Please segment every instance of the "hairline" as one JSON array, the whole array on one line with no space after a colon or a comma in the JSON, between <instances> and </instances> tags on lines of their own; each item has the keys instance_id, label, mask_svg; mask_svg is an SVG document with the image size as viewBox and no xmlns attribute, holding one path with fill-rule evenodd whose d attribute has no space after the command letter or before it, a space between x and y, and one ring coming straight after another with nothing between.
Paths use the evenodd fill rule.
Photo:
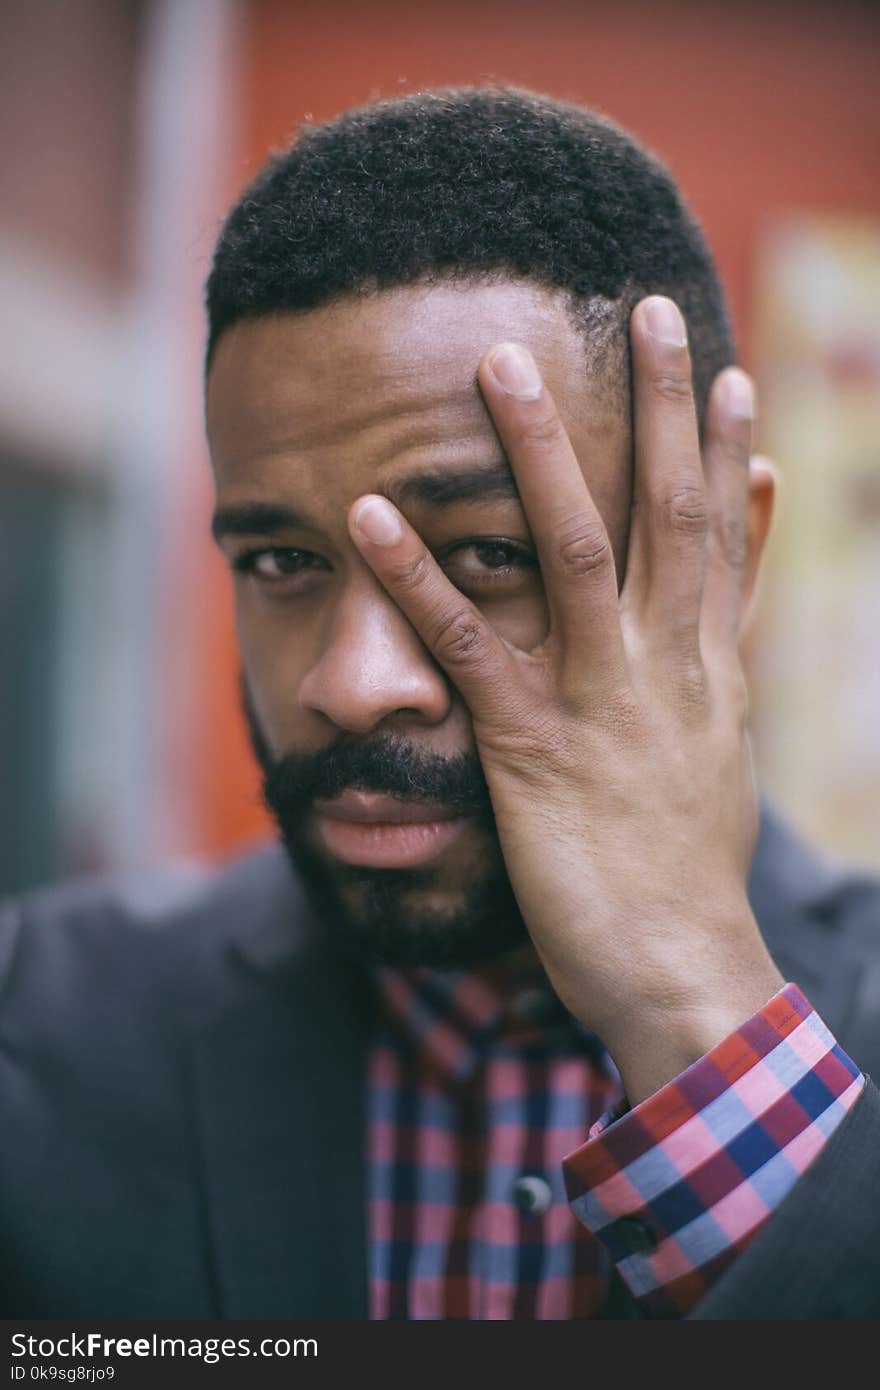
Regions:
<instances>
[{"instance_id":1,"label":"hairline","mask_svg":"<svg viewBox=\"0 0 880 1390\"><path fill-rule=\"evenodd\" d=\"M585 370L595 382L600 379L611 400L628 416L629 408L628 317L632 306L626 293L613 299L601 294L580 295L569 287L544 278L518 273L502 265L495 269L456 266L433 268L416 276L380 284L368 278L356 286L330 295L316 303L300 306L282 307L242 313L226 323L207 345L203 373L203 385L206 390L212 364L222 338L239 324L267 319L302 318L334 306L376 298L402 289L454 285L465 289L491 285L508 284L545 292L556 298L583 345Z\"/></svg>"}]
</instances>

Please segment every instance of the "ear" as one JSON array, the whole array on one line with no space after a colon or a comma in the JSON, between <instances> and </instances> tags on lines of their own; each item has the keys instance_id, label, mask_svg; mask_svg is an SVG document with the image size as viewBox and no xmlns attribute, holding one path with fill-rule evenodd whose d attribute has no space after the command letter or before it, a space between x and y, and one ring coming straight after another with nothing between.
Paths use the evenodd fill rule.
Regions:
<instances>
[{"instance_id":1,"label":"ear","mask_svg":"<svg viewBox=\"0 0 880 1390\"><path fill-rule=\"evenodd\" d=\"M740 625L740 638L747 630L753 613L761 562L773 517L777 490L778 470L772 461L761 455L753 455L750 460L749 471L749 489L747 523L747 543L748 549L744 581L743 604Z\"/></svg>"}]
</instances>

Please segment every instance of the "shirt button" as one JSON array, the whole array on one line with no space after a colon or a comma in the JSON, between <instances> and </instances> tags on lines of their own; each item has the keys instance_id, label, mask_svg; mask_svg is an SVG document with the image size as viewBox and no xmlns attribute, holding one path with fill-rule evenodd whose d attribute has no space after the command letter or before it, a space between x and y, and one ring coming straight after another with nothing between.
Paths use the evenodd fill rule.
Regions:
<instances>
[{"instance_id":1,"label":"shirt button","mask_svg":"<svg viewBox=\"0 0 880 1390\"><path fill-rule=\"evenodd\" d=\"M535 1175L527 1175L514 1180L510 1190L510 1200L523 1215L543 1215L552 1204L552 1192L549 1184L543 1177Z\"/></svg>"},{"instance_id":2,"label":"shirt button","mask_svg":"<svg viewBox=\"0 0 880 1390\"><path fill-rule=\"evenodd\" d=\"M538 1025L548 1022L556 1013L559 1007L557 998L547 989L536 986L523 988L511 999L508 1009L509 1018L515 1023L523 1025Z\"/></svg>"},{"instance_id":3,"label":"shirt button","mask_svg":"<svg viewBox=\"0 0 880 1390\"><path fill-rule=\"evenodd\" d=\"M658 1242L657 1232L651 1224L642 1218L634 1216L626 1216L620 1218L616 1225L616 1234L625 1250L630 1254L649 1253L656 1249Z\"/></svg>"}]
</instances>

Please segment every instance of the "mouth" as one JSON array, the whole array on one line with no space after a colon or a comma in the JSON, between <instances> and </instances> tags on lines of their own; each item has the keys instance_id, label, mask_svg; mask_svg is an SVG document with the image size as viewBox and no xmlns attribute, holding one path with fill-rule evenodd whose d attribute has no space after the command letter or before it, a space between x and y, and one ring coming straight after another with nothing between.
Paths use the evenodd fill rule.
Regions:
<instances>
[{"instance_id":1,"label":"mouth","mask_svg":"<svg viewBox=\"0 0 880 1390\"><path fill-rule=\"evenodd\" d=\"M422 866L439 857L461 835L469 819L442 803L421 800L409 800L370 793L348 791L330 801L315 801L317 830L325 849L338 860L353 866L395 869Z\"/></svg>"}]
</instances>

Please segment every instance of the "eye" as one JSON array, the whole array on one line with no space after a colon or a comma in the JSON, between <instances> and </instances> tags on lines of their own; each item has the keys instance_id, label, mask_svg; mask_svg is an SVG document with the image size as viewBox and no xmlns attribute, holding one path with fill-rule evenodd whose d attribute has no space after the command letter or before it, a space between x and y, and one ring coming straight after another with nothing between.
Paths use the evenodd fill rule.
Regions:
<instances>
[{"instance_id":1,"label":"eye","mask_svg":"<svg viewBox=\"0 0 880 1390\"><path fill-rule=\"evenodd\" d=\"M507 593L532 582L538 571L537 561L530 549L520 543L498 538L486 538L462 542L449 549L439 558L447 575L458 588L485 590L497 586Z\"/></svg>"},{"instance_id":2,"label":"eye","mask_svg":"<svg viewBox=\"0 0 880 1390\"><path fill-rule=\"evenodd\" d=\"M251 549L236 556L232 562L232 571L252 576L262 587L282 589L286 592L297 591L308 583L309 574L328 568L325 561L312 552L296 548L276 548Z\"/></svg>"},{"instance_id":3,"label":"eye","mask_svg":"<svg viewBox=\"0 0 880 1390\"><path fill-rule=\"evenodd\" d=\"M494 588L505 594L515 592L532 582L538 568L536 559L530 550L520 543L498 538L488 538L460 542L438 555L439 562L457 588L485 593ZM292 547L272 547L244 551L231 561L233 572L251 576L262 589L284 596L304 592L309 588L315 575L330 570L327 562L313 552Z\"/></svg>"}]
</instances>

